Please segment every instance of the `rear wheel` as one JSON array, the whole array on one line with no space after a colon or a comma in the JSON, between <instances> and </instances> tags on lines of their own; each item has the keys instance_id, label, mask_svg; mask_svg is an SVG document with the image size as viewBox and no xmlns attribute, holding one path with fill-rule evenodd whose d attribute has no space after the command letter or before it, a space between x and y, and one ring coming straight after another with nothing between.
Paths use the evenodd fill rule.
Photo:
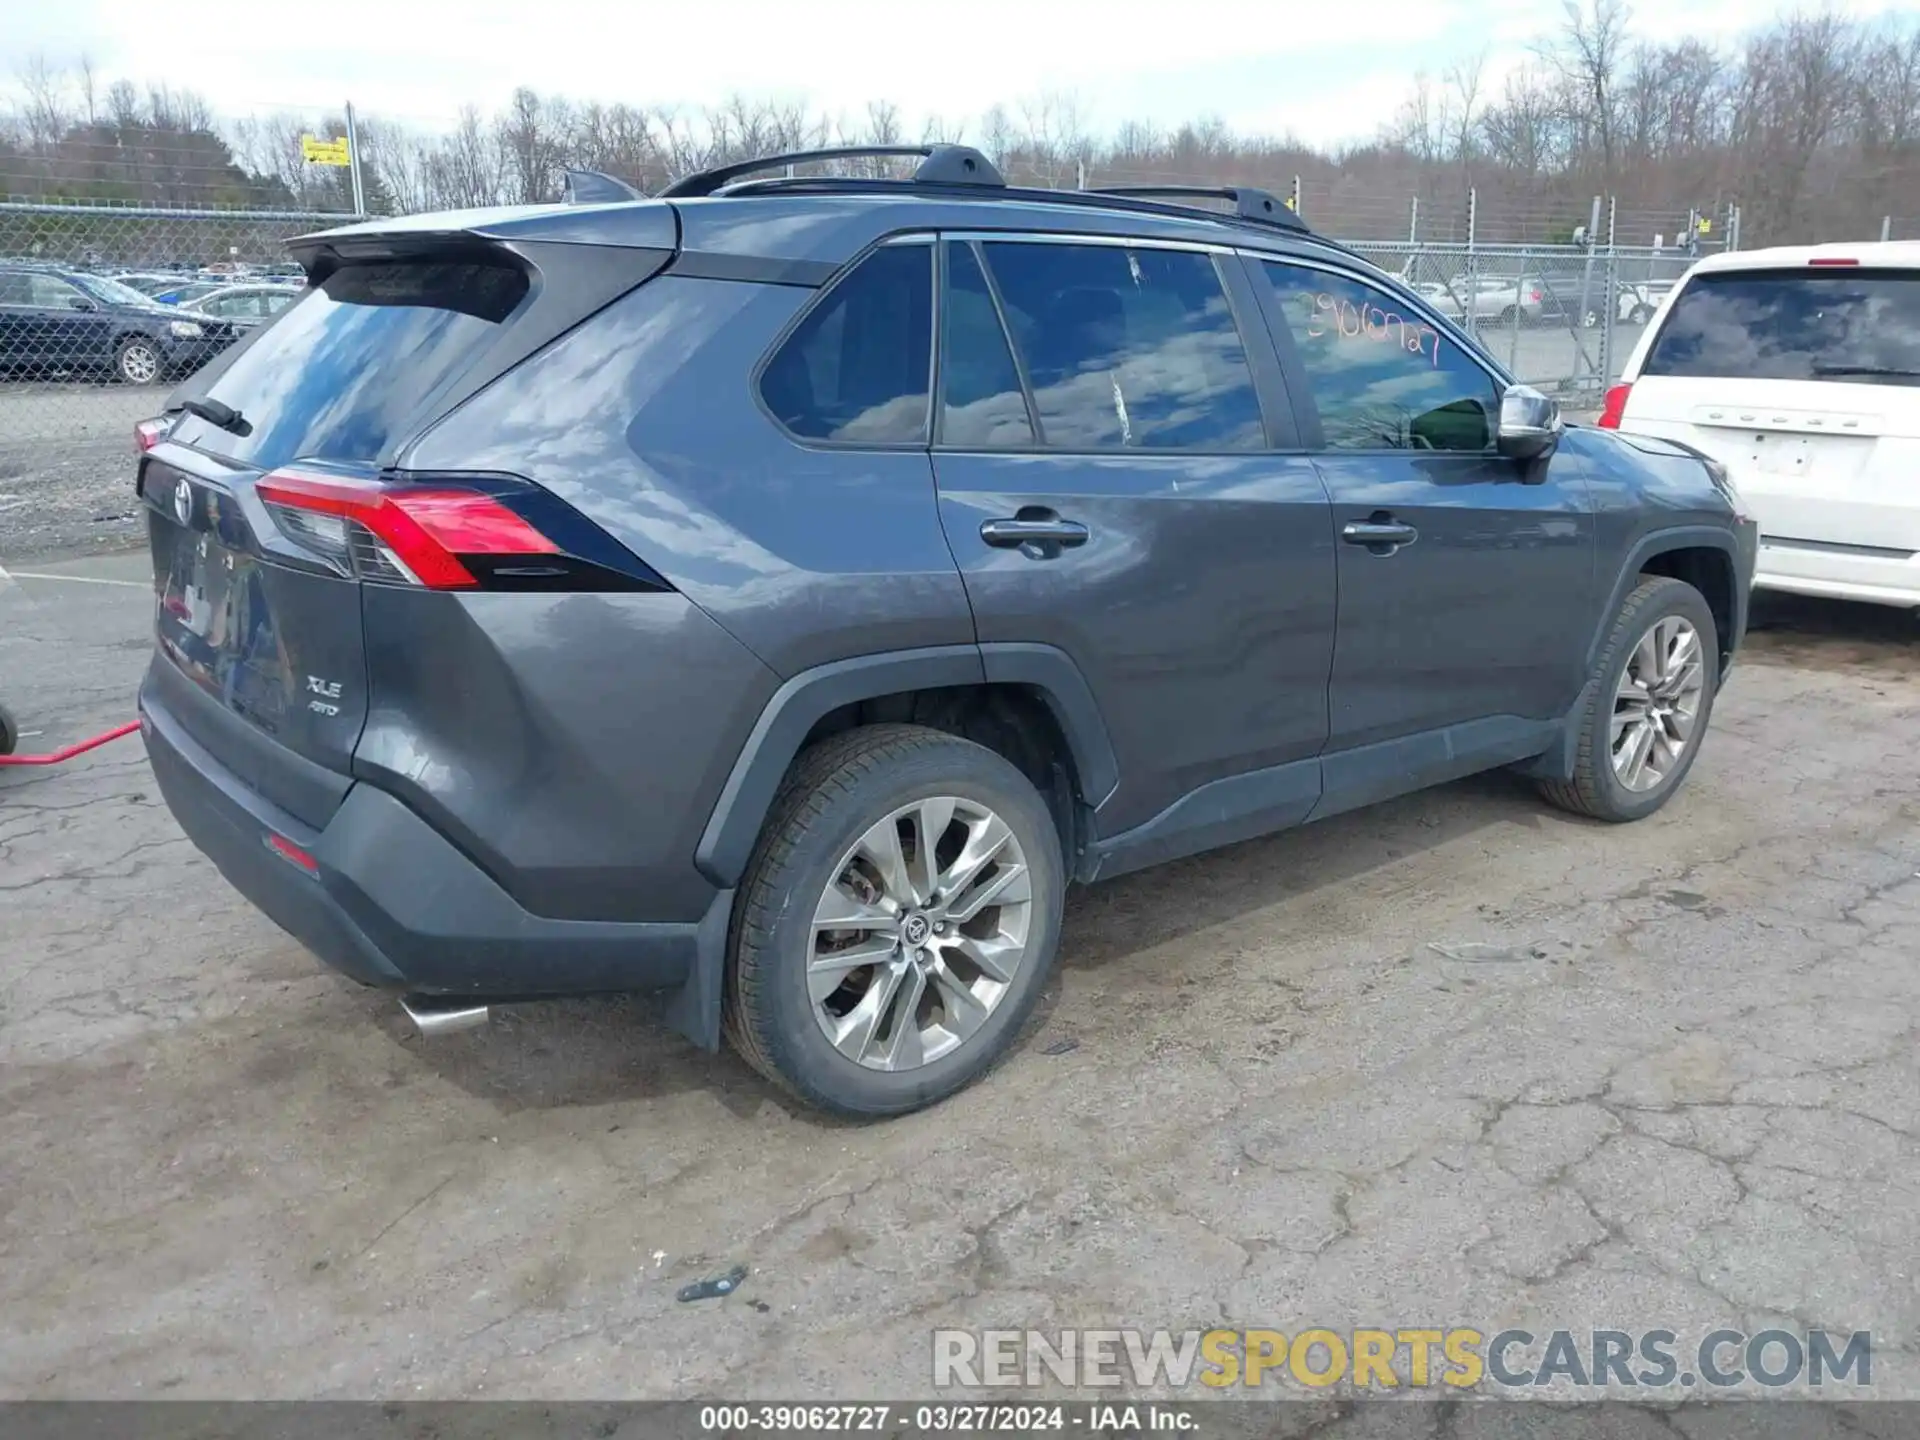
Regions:
<instances>
[{"instance_id":1,"label":"rear wheel","mask_svg":"<svg viewBox=\"0 0 1920 1440\"><path fill-rule=\"evenodd\" d=\"M11 755L16 747L19 733L16 724L11 715L4 707L0 705L0 755Z\"/></svg>"},{"instance_id":2,"label":"rear wheel","mask_svg":"<svg viewBox=\"0 0 1920 1440\"><path fill-rule=\"evenodd\" d=\"M998 754L960 738L918 726L868 726L824 742L801 757L775 805L749 866L731 937L723 1022L732 1044L759 1073L810 1103L850 1117L901 1114L937 1101L970 1083L1002 1056L1037 1001L1052 965L1058 940L1064 871L1058 835L1044 800L1023 774Z\"/></svg>"},{"instance_id":3,"label":"rear wheel","mask_svg":"<svg viewBox=\"0 0 1920 1440\"><path fill-rule=\"evenodd\" d=\"M1641 325L1648 323L1652 317L1652 308L1644 304L1635 304L1629 315L1630 323Z\"/></svg>"},{"instance_id":4,"label":"rear wheel","mask_svg":"<svg viewBox=\"0 0 1920 1440\"><path fill-rule=\"evenodd\" d=\"M1676 792L1695 760L1709 720L1718 680L1718 644L1712 612L1700 592L1677 579L1648 576L1628 595L1603 646L1581 715L1573 778L1541 783L1542 795L1558 807L1612 823L1635 820L1655 812Z\"/></svg>"},{"instance_id":5,"label":"rear wheel","mask_svg":"<svg viewBox=\"0 0 1920 1440\"><path fill-rule=\"evenodd\" d=\"M115 375L124 382L137 385L152 384L161 378L163 361L157 346L148 338L135 336L123 340L117 348L115 356Z\"/></svg>"}]
</instances>

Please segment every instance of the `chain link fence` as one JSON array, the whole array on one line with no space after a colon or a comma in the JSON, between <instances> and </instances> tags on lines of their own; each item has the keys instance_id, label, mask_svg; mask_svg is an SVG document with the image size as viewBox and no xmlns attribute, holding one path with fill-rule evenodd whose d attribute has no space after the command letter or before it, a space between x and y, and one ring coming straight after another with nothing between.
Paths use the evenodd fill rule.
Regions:
<instances>
[{"instance_id":1,"label":"chain link fence","mask_svg":"<svg viewBox=\"0 0 1920 1440\"><path fill-rule=\"evenodd\" d=\"M338 213L125 209L17 202L0 204L0 560L137 539L134 506L126 481L133 423L155 412L172 384L292 301L301 278L284 251L287 238L350 221ZM1403 234L1438 231L1445 239L1380 239L1386 224L1354 227L1372 235L1349 242L1355 251L1417 289L1442 313L1476 335L1517 376L1580 408L1594 408L1664 293L1691 262L1683 252L1617 246L1487 245L1462 237L1429 208L1412 207Z\"/></svg>"},{"instance_id":2,"label":"chain link fence","mask_svg":"<svg viewBox=\"0 0 1920 1440\"><path fill-rule=\"evenodd\" d=\"M129 209L13 202L0 205L0 559L8 560L96 543L123 543L137 535L128 480L132 425L155 412L171 385L290 301L301 276L284 249L288 237L341 224L350 217L316 213Z\"/></svg>"}]
</instances>

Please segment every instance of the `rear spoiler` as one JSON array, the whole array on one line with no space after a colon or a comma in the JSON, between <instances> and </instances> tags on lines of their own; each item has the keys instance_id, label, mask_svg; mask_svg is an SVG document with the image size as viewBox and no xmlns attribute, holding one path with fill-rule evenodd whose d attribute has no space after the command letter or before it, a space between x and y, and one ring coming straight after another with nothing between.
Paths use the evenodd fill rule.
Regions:
<instances>
[{"instance_id":1,"label":"rear spoiler","mask_svg":"<svg viewBox=\"0 0 1920 1440\"><path fill-rule=\"evenodd\" d=\"M641 191L615 177L591 170L569 169L565 172L565 179L562 192L562 203L573 205L643 200L647 198Z\"/></svg>"}]
</instances>

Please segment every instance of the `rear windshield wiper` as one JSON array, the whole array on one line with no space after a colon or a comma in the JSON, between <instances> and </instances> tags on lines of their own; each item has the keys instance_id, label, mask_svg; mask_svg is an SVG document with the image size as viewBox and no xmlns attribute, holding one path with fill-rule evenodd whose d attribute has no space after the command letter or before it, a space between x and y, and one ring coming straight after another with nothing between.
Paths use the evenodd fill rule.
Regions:
<instances>
[{"instance_id":1,"label":"rear windshield wiper","mask_svg":"<svg viewBox=\"0 0 1920 1440\"><path fill-rule=\"evenodd\" d=\"M1864 365L1816 365L1811 368L1814 375L1824 377L1857 376L1920 379L1920 370L1901 368Z\"/></svg>"},{"instance_id":2,"label":"rear windshield wiper","mask_svg":"<svg viewBox=\"0 0 1920 1440\"><path fill-rule=\"evenodd\" d=\"M209 398L191 398L181 402L181 409L222 429L243 436L250 432L250 428L241 412L217 400Z\"/></svg>"}]
</instances>

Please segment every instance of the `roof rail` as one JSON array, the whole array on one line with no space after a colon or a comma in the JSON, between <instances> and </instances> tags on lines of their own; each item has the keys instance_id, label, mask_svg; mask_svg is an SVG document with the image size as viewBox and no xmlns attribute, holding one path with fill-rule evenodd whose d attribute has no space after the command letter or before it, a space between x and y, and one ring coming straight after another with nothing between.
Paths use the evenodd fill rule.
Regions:
<instances>
[{"instance_id":1,"label":"roof rail","mask_svg":"<svg viewBox=\"0 0 1920 1440\"><path fill-rule=\"evenodd\" d=\"M1239 218L1261 222L1303 234L1312 233L1300 216L1284 202L1269 192L1255 188L1238 186L1209 187L1203 186L1122 186L1090 187L1085 193L1121 197L1175 199L1211 198L1231 201Z\"/></svg>"},{"instance_id":2,"label":"roof rail","mask_svg":"<svg viewBox=\"0 0 1920 1440\"><path fill-rule=\"evenodd\" d=\"M1004 187L1006 181L985 155L972 147L952 144L921 144L836 147L768 156L717 167L685 176L660 192L660 199L710 196L732 181L763 171L797 165L844 159L897 156L924 156L912 177L915 183Z\"/></svg>"},{"instance_id":3,"label":"roof rail","mask_svg":"<svg viewBox=\"0 0 1920 1440\"><path fill-rule=\"evenodd\" d=\"M619 179L596 171L577 169L569 169L564 172L565 177L562 194L563 203L573 205L641 200L646 198L641 191Z\"/></svg>"}]
</instances>

